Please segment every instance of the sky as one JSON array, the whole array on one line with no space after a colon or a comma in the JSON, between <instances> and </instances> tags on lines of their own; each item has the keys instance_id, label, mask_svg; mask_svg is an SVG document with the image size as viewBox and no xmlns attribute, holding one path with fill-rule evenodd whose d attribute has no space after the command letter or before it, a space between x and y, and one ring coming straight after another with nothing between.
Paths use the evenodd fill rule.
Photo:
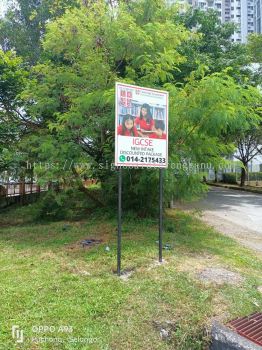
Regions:
<instances>
[{"instance_id":1,"label":"sky","mask_svg":"<svg viewBox=\"0 0 262 350\"><path fill-rule=\"evenodd\" d=\"M0 17L2 17L6 9L6 4L7 0L0 0Z\"/></svg>"}]
</instances>

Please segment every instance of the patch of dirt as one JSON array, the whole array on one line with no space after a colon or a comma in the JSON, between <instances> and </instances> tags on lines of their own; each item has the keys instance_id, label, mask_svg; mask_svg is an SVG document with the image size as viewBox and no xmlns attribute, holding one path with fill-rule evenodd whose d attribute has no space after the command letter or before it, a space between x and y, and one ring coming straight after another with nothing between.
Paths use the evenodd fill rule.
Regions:
<instances>
[{"instance_id":1,"label":"patch of dirt","mask_svg":"<svg viewBox=\"0 0 262 350\"><path fill-rule=\"evenodd\" d=\"M220 266L220 263L218 259L214 256L210 254L205 253L203 254L187 254L185 258L176 266L176 269L181 272L184 272L191 273L194 275L200 272L207 266Z\"/></svg>"},{"instance_id":2,"label":"patch of dirt","mask_svg":"<svg viewBox=\"0 0 262 350\"><path fill-rule=\"evenodd\" d=\"M218 258L210 254L205 254L197 255L195 254L191 256L186 256L176 268L179 272L185 272L189 273L193 277L199 279L204 282L209 283L214 283L218 285L221 285L225 283L236 285L240 284L243 280L242 276L236 272L232 272L223 266L221 266L221 263Z\"/></svg>"},{"instance_id":3,"label":"patch of dirt","mask_svg":"<svg viewBox=\"0 0 262 350\"><path fill-rule=\"evenodd\" d=\"M199 279L205 283L214 283L218 285L229 284L234 285L238 285L242 283L244 279L243 278L240 274L231 271L224 268L213 267L209 267L204 269L199 273L197 275Z\"/></svg>"},{"instance_id":4,"label":"patch of dirt","mask_svg":"<svg viewBox=\"0 0 262 350\"><path fill-rule=\"evenodd\" d=\"M62 259L60 262L59 266L59 270L60 270L71 273L74 275L86 277L84 276L89 276L93 275L88 271L91 270L92 272L92 267L88 264L85 263L85 261L78 260L73 262L66 259Z\"/></svg>"},{"instance_id":5,"label":"patch of dirt","mask_svg":"<svg viewBox=\"0 0 262 350\"><path fill-rule=\"evenodd\" d=\"M95 245L98 245L102 243L102 240L92 239L86 239L82 241L81 242L83 248L87 247L91 247Z\"/></svg>"},{"instance_id":6,"label":"patch of dirt","mask_svg":"<svg viewBox=\"0 0 262 350\"><path fill-rule=\"evenodd\" d=\"M114 237L114 227L112 227L106 224L100 224L96 225L95 225L90 234L98 239L101 239L105 241L109 239L113 234Z\"/></svg>"},{"instance_id":7,"label":"patch of dirt","mask_svg":"<svg viewBox=\"0 0 262 350\"><path fill-rule=\"evenodd\" d=\"M120 276L118 277L123 281L128 281L130 277L134 274L135 270L134 268L129 268L131 269L127 269L122 271Z\"/></svg>"},{"instance_id":8,"label":"patch of dirt","mask_svg":"<svg viewBox=\"0 0 262 350\"><path fill-rule=\"evenodd\" d=\"M73 268L72 269L70 272L75 275L86 276L91 276L91 273L87 271L82 269L78 269L77 267Z\"/></svg>"},{"instance_id":9,"label":"patch of dirt","mask_svg":"<svg viewBox=\"0 0 262 350\"><path fill-rule=\"evenodd\" d=\"M166 264L167 262L167 260L163 259L162 262L159 262L159 260L155 260L151 263L147 269L147 270L151 270L160 266L162 266Z\"/></svg>"},{"instance_id":10,"label":"patch of dirt","mask_svg":"<svg viewBox=\"0 0 262 350\"><path fill-rule=\"evenodd\" d=\"M86 239L82 239L74 243L70 244L66 244L65 247L66 250L75 251L90 249L103 243L103 241L102 239L88 238L84 238ZM93 240L95 242L91 242L93 243L87 245L82 243L85 241Z\"/></svg>"},{"instance_id":11,"label":"patch of dirt","mask_svg":"<svg viewBox=\"0 0 262 350\"><path fill-rule=\"evenodd\" d=\"M86 236L73 243L67 244L65 244L65 250L68 251L80 251L84 249L89 249L99 244L105 243L105 242L109 243L111 238L114 233L113 228L108 225L104 224L99 224L92 227L94 228L89 231L88 232L88 236ZM82 242L86 240L93 240L100 241L96 243L98 244L83 245ZM80 222L80 225L82 225L82 222Z\"/></svg>"},{"instance_id":12,"label":"patch of dirt","mask_svg":"<svg viewBox=\"0 0 262 350\"><path fill-rule=\"evenodd\" d=\"M160 338L167 341L171 340L172 334L173 333L176 331L177 327L177 322L168 320L164 320L166 321L153 321L153 325L155 329L159 332Z\"/></svg>"}]
</instances>

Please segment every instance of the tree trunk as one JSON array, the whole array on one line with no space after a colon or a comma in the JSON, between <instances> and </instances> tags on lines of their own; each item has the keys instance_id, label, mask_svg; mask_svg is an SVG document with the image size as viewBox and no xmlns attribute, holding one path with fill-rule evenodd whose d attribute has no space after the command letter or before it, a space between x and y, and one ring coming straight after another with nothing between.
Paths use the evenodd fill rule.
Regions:
<instances>
[{"instance_id":1,"label":"tree trunk","mask_svg":"<svg viewBox=\"0 0 262 350\"><path fill-rule=\"evenodd\" d=\"M218 172L215 168L214 174L215 172L215 181L217 184L218 180Z\"/></svg>"},{"instance_id":2,"label":"tree trunk","mask_svg":"<svg viewBox=\"0 0 262 350\"><path fill-rule=\"evenodd\" d=\"M241 180L240 185L242 188L245 184L246 176L246 165L243 165L245 166L241 168Z\"/></svg>"},{"instance_id":3,"label":"tree trunk","mask_svg":"<svg viewBox=\"0 0 262 350\"><path fill-rule=\"evenodd\" d=\"M24 177L20 177L19 187L20 201L20 202L22 205L25 204L25 179Z\"/></svg>"}]
</instances>

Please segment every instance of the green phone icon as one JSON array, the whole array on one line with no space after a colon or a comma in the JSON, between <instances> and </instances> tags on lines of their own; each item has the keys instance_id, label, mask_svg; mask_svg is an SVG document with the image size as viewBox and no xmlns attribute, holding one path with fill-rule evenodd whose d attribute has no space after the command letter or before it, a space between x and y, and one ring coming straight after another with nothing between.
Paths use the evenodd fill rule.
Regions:
<instances>
[{"instance_id":1,"label":"green phone icon","mask_svg":"<svg viewBox=\"0 0 262 350\"><path fill-rule=\"evenodd\" d=\"M120 161L123 162L125 161L126 157L123 155L122 154L119 158Z\"/></svg>"}]
</instances>

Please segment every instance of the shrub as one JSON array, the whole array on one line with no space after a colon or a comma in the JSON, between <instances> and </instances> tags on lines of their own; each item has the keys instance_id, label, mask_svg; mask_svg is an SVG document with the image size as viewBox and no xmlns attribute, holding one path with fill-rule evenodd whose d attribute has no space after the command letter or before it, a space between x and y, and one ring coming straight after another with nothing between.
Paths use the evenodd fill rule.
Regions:
<instances>
[{"instance_id":1,"label":"shrub","mask_svg":"<svg viewBox=\"0 0 262 350\"><path fill-rule=\"evenodd\" d=\"M83 215L86 211L94 208L94 204L87 198L85 194L76 189L72 188L60 192L50 191L44 193L36 205L32 208L33 212L32 214L34 219L40 220L44 219L45 220L61 220L66 219L70 220L78 218Z\"/></svg>"},{"instance_id":2,"label":"shrub","mask_svg":"<svg viewBox=\"0 0 262 350\"><path fill-rule=\"evenodd\" d=\"M232 184L237 184L236 179L236 174L234 173L224 173L223 176L222 182Z\"/></svg>"},{"instance_id":3,"label":"shrub","mask_svg":"<svg viewBox=\"0 0 262 350\"><path fill-rule=\"evenodd\" d=\"M249 175L249 180L252 181L262 181L262 172L250 172Z\"/></svg>"}]
</instances>

